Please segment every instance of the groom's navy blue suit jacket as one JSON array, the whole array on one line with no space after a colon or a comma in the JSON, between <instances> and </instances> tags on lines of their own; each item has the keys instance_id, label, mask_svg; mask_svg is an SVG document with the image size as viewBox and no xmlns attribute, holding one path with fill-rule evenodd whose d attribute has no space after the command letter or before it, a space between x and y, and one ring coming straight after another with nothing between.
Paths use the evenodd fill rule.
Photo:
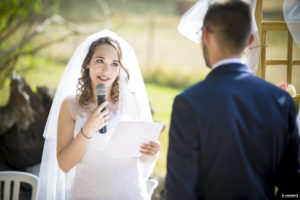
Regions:
<instances>
[{"instance_id":1,"label":"groom's navy blue suit jacket","mask_svg":"<svg viewBox=\"0 0 300 200\"><path fill-rule=\"evenodd\" d=\"M167 162L167 176L166 180L167 200L223 199L273 199L275 185L279 187L280 197L288 197L283 195L296 195L300 198L300 187L299 180L300 172L299 135L295 115L295 105L288 93L254 75L246 65L236 63L223 65L211 71L205 80L189 88L175 98L173 108L169 137L169 146Z\"/></svg>"}]
</instances>

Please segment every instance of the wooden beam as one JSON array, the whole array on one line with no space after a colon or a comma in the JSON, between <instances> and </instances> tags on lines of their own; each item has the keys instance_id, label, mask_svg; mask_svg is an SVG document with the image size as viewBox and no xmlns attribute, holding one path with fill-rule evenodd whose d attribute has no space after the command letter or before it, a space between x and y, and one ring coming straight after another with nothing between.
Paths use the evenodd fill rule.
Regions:
<instances>
[{"instance_id":1,"label":"wooden beam","mask_svg":"<svg viewBox=\"0 0 300 200\"><path fill-rule=\"evenodd\" d=\"M285 22L283 21L263 21L262 24L262 30L275 31L287 31L288 29L288 28Z\"/></svg>"},{"instance_id":2,"label":"wooden beam","mask_svg":"<svg viewBox=\"0 0 300 200\"><path fill-rule=\"evenodd\" d=\"M256 7L255 14L256 22L258 30L261 45L262 47L262 39L261 41L262 35L262 4L263 0L257 0L256 3ZM261 77L261 62L258 63L258 68L256 74ZM258 59L261 59L261 55L260 58ZM262 49L261 50L262 52Z\"/></svg>"},{"instance_id":3,"label":"wooden beam","mask_svg":"<svg viewBox=\"0 0 300 200\"><path fill-rule=\"evenodd\" d=\"M273 66L279 65L283 65L287 66L288 64L287 60L266 60L266 65L275 65ZM300 65L300 60L293 60L292 63L293 66L298 65Z\"/></svg>"},{"instance_id":4,"label":"wooden beam","mask_svg":"<svg viewBox=\"0 0 300 200\"><path fill-rule=\"evenodd\" d=\"M300 94L297 94L295 98L294 96L293 99L294 101L298 101L299 100L300 102Z\"/></svg>"},{"instance_id":5,"label":"wooden beam","mask_svg":"<svg viewBox=\"0 0 300 200\"><path fill-rule=\"evenodd\" d=\"M264 30L262 31L261 44L261 49L260 68L261 66L260 71L260 77L263 79L265 79L266 69L266 36L267 32Z\"/></svg>"},{"instance_id":6,"label":"wooden beam","mask_svg":"<svg viewBox=\"0 0 300 200\"><path fill-rule=\"evenodd\" d=\"M291 34L288 30L287 34L288 32L288 36L287 53L287 83L290 84L292 83L292 67L293 51L293 39Z\"/></svg>"}]
</instances>

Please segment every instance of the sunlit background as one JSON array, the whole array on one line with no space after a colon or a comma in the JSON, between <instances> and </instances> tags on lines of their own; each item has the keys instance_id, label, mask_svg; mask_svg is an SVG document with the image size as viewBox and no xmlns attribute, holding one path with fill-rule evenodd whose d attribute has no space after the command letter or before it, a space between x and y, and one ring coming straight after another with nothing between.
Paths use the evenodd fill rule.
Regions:
<instances>
[{"instance_id":1,"label":"sunlit background","mask_svg":"<svg viewBox=\"0 0 300 200\"><path fill-rule=\"evenodd\" d=\"M46 86L52 88L56 88L67 62L78 46L88 35L106 28L117 33L132 45L138 57L146 85L148 94L154 114L154 121L161 121L165 123L165 129L159 139L161 143L161 153L154 172L155 176L164 176L166 172L166 157L168 145L168 132L173 98L185 88L203 79L209 71L205 66L202 56L201 47L178 33L177 26L182 15L196 1L164 0L72 0L54 0L48 11L55 15L59 15L67 21L67 26L58 23L54 23L46 27L44 32L38 35L32 40L31 45L34 46L44 42L70 33L70 28L78 30L80 34L70 36L65 40L52 45L39 51L32 55L21 56L16 64L16 71L24 77L34 91L37 86ZM267 59L286 59L287 35L283 32L271 32L268 36ZM264 0L263 9L263 20L283 20L282 11L283 0ZM286 67L279 66L274 69L267 68L266 78L275 84L286 80ZM9 80L2 83L0 104L5 105L9 96ZM300 77L300 68L293 68L293 83L300 92L300 79L295 77ZM294 43L294 58L300 59L300 50ZM10 40L20 40L19 35L15 34Z\"/></svg>"}]
</instances>

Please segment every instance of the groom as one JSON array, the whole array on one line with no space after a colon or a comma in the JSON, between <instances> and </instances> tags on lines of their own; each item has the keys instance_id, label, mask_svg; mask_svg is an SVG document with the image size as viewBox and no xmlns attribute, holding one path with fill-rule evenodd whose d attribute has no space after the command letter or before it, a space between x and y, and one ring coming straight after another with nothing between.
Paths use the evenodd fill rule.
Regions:
<instances>
[{"instance_id":1,"label":"groom","mask_svg":"<svg viewBox=\"0 0 300 200\"><path fill-rule=\"evenodd\" d=\"M276 185L278 188L277 197L282 198L300 198L300 189L299 178L300 174L299 137L298 129L296 124L294 103L289 94L254 75L247 66L241 63L242 52L252 41L254 37L250 34L251 24L251 17L249 5L241 1L225 1L210 5L204 20L202 30L202 43L203 53L207 66L212 69L205 80L192 86L176 97L174 101L169 138L169 146L167 162L167 175L166 180L167 200L224 199L273 199Z\"/></svg>"}]
</instances>

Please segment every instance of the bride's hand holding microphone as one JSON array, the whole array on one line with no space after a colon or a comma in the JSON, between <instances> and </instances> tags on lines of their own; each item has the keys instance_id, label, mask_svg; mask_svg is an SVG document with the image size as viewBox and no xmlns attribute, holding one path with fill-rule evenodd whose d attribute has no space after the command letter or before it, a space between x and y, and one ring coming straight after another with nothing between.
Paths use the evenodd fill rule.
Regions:
<instances>
[{"instance_id":1,"label":"bride's hand holding microphone","mask_svg":"<svg viewBox=\"0 0 300 200\"><path fill-rule=\"evenodd\" d=\"M91 138L94 133L99 131L101 129L108 124L109 116L109 110L107 109L103 110L104 107L108 105L108 101L106 101L100 105L97 109L90 114L85 124L81 129L83 133L82 134L88 138Z\"/></svg>"}]
</instances>

